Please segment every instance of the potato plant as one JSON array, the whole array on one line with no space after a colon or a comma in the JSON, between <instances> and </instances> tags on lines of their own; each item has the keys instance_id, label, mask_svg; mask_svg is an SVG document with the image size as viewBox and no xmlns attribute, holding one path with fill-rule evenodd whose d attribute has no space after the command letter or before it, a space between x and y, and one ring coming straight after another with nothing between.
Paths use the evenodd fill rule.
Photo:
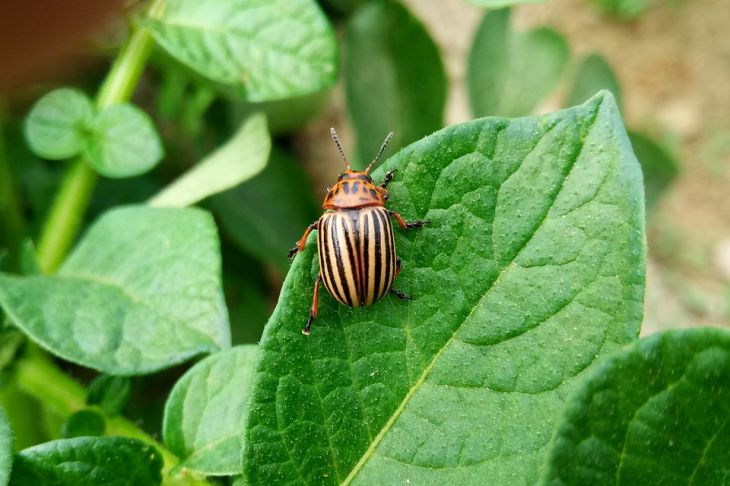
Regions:
<instances>
[{"instance_id":1,"label":"potato plant","mask_svg":"<svg viewBox=\"0 0 730 486\"><path fill-rule=\"evenodd\" d=\"M27 214L10 204L8 256L0 276L1 335L0 485L429 484L724 484L730 481L730 332L708 328L673 331L640 339L645 281L645 204L653 202L676 174L676 162L649 137L627 133L622 120L619 81L600 56L589 55L573 67L562 111L532 116L537 105L564 83L571 49L560 33L550 29L512 30L509 9L486 12L466 63L474 121L443 127L447 80L437 46L418 19L397 1L324 2L326 10L313 0L155 0L133 12L130 32L94 97L77 87L57 87L38 99L24 117L22 142L36 157L62 166L56 192L37 224L14 224ZM309 337L301 334L319 270L314 239L292 264L284 256L298 232L318 214L305 174L283 139L320 111L340 75L340 51L334 23L342 29L344 97L357 141L353 164L363 166L387 130L394 130L396 151L373 173L376 181L395 168L389 202L394 210L432 223L418 232L396 232L396 245L404 265L398 284L414 298L405 302L389 296L374 306L355 309L340 306L322 290L319 316ZM267 315L261 274L286 273L277 302L261 334L239 315ZM185 170L165 161L186 158L189 139L207 152ZM146 82L159 92L154 103L132 101L137 85ZM166 400L156 419L139 420L154 394ZM489 8L520 2L473 2ZM157 127L173 120L166 134Z\"/></svg>"}]
</instances>

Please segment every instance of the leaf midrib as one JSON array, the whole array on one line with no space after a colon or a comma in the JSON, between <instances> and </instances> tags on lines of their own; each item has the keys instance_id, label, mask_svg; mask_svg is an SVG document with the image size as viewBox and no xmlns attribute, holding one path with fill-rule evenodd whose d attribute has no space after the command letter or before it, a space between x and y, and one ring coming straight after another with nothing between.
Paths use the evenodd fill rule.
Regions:
<instances>
[{"instance_id":1,"label":"leaf midrib","mask_svg":"<svg viewBox=\"0 0 730 486\"><path fill-rule=\"evenodd\" d=\"M596 119L602 107L602 102L596 106L592 118L587 124L587 129L581 140L581 145L570 166L561 180L560 186L555 193L551 202L539 224L535 228L530 236L522 245L506 265L501 268L497 276L474 305L468 314L454 330L449 338L434 356L429 364L424 370L418 380L410 389L398 407L394 412L349 474L340 485L344 486L350 485L376 450L386 434L403 412L413 396L418 391L425 381L433 367L437 362L444 350L448 348L463 325L471 319L476 309L480 307L484 300L501 279L507 269L515 266L515 261L546 222L555 203L563 189L565 183L575 166L585 147L585 140L592 131ZM514 338L516 336L509 336L507 340Z\"/></svg>"}]
</instances>

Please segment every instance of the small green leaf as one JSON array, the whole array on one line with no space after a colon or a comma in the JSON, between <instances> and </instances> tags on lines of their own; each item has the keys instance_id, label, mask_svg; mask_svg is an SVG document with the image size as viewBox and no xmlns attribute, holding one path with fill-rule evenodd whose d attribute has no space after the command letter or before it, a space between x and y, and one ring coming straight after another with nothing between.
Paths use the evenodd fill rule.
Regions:
<instances>
[{"instance_id":1,"label":"small green leaf","mask_svg":"<svg viewBox=\"0 0 730 486\"><path fill-rule=\"evenodd\" d=\"M16 455L10 484L14 486L42 485L65 486L97 486L101 485L116 486L134 485L139 486L155 486L161 483L162 458L155 448L135 439L116 437L81 437L48 442L22 451Z\"/></svg>"},{"instance_id":2,"label":"small green leaf","mask_svg":"<svg viewBox=\"0 0 730 486\"><path fill-rule=\"evenodd\" d=\"M577 67L565 102L566 106L571 106L582 103L589 99L598 92L605 89L612 93L620 110L622 105L621 87L616 75L611 67L602 55L594 53L582 58Z\"/></svg>"},{"instance_id":3,"label":"small green leaf","mask_svg":"<svg viewBox=\"0 0 730 486\"><path fill-rule=\"evenodd\" d=\"M20 270L23 275L39 275L43 273L40 266L37 255L37 251L33 242L31 239L27 238L22 243L20 249Z\"/></svg>"},{"instance_id":4,"label":"small green leaf","mask_svg":"<svg viewBox=\"0 0 730 486\"><path fill-rule=\"evenodd\" d=\"M388 132L393 131L392 150L396 150L442 127L446 97L447 83L443 65L436 45L420 22L400 3L389 0L369 3L358 10L347 25L344 48L347 53L344 68L346 100L349 115L357 136L356 155L352 157L354 165L363 169L373 158Z\"/></svg>"},{"instance_id":5,"label":"small green leaf","mask_svg":"<svg viewBox=\"0 0 730 486\"><path fill-rule=\"evenodd\" d=\"M641 165L644 176L646 203L647 209L652 209L661 196L669 187L679 173L679 164L669 150L665 148L648 136L638 132L630 131L629 136L635 154Z\"/></svg>"},{"instance_id":6,"label":"small green leaf","mask_svg":"<svg viewBox=\"0 0 730 486\"><path fill-rule=\"evenodd\" d=\"M120 414L128 403L131 392L131 382L128 377L105 375L100 375L89 385L87 396L86 403L90 405L97 405L101 407L107 415L112 416Z\"/></svg>"},{"instance_id":7,"label":"small green leaf","mask_svg":"<svg viewBox=\"0 0 730 486\"><path fill-rule=\"evenodd\" d=\"M99 412L92 410L81 410L74 413L68 417L63 425L62 434L63 438L69 438L87 436L99 436L103 435L106 428L106 420Z\"/></svg>"},{"instance_id":8,"label":"small green leaf","mask_svg":"<svg viewBox=\"0 0 730 486\"><path fill-rule=\"evenodd\" d=\"M50 92L37 101L26 119L25 128L25 137L32 151L40 157L55 160L70 158L80 153L87 135L88 126L94 115L94 109L88 96L79 90L68 88L62 88Z\"/></svg>"},{"instance_id":9,"label":"small green leaf","mask_svg":"<svg viewBox=\"0 0 730 486\"><path fill-rule=\"evenodd\" d=\"M164 154L160 139L151 120L145 112L130 104L118 104L105 109L96 116L91 124L92 136L88 141L85 148L85 153L92 167L101 174L108 177L119 178L135 176L146 172L153 168L162 158Z\"/></svg>"},{"instance_id":10,"label":"small green leaf","mask_svg":"<svg viewBox=\"0 0 730 486\"><path fill-rule=\"evenodd\" d=\"M165 407L163 433L166 446L181 458L180 467L207 475L232 475L241 473L241 459L243 435L249 393L257 345L244 345L212 355L194 366L175 384Z\"/></svg>"},{"instance_id":11,"label":"small green leaf","mask_svg":"<svg viewBox=\"0 0 730 486\"><path fill-rule=\"evenodd\" d=\"M511 6L523 4L528 4L541 3L545 0L467 0L468 2L478 6L487 8L492 9L498 9Z\"/></svg>"},{"instance_id":12,"label":"small green leaf","mask_svg":"<svg viewBox=\"0 0 730 486\"><path fill-rule=\"evenodd\" d=\"M644 12L651 4L656 3L656 0L593 0L591 1L605 12L625 20L629 20L634 19Z\"/></svg>"},{"instance_id":13,"label":"small green leaf","mask_svg":"<svg viewBox=\"0 0 730 486\"><path fill-rule=\"evenodd\" d=\"M560 81L570 53L567 41L562 35L551 29L543 27L524 32L515 32L510 29L510 9L487 12L474 38L469 57L467 79L472 111L476 116L494 115L505 116L519 116L531 113L543 99L555 89Z\"/></svg>"},{"instance_id":14,"label":"small green leaf","mask_svg":"<svg viewBox=\"0 0 730 486\"><path fill-rule=\"evenodd\" d=\"M341 306L321 289L318 316L308 337L302 335L318 270L315 234L291 266L278 303L261 339L251 394L244 446L244 471L252 485L274 480L312 484L431 484L534 484L539 480L552 435L566 396L597 358L637 338L642 315L645 239L641 173L612 97L604 92L581 106L548 115L518 119L485 118L446 128L403 149L373 174L378 179L388 169L399 168L390 188L389 206L408 219L429 218L432 225L419 230L395 230L397 251L403 262L396 286L414 298L406 303L390 295L371 307L353 309Z\"/></svg>"},{"instance_id":15,"label":"small green leaf","mask_svg":"<svg viewBox=\"0 0 730 486\"><path fill-rule=\"evenodd\" d=\"M658 485L675 484L718 485L730 482L730 334L727 330L704 328L672 331L647 337L611 355L585 377L569 399L553 441L545 478L545 484L562 485L608 484L623 485Z\"/></svg>"},{"instance_id":16,"label":"small green leaf","mask_svg":"<svg viewBox=\"0 0 730 486\"><path fill-rule=\"evenodd\" d=\"M264 263L233 249L223 257L226 262L226 272L224 276L224 287L226 291L226 300L229 310L232 342L236 344L253 343L260 339L264 327L270 316L272 309L269 301L272 289L271 277L263 267Z\"/></svg>"},{"instance_id":17,"label":"small green leaf","mask_svg":"<svg viewBox=\"0 0 730 486\"><path fill-rule=\"evenodd\" d=\"M13 435L6 416L2 408L0 408L0 486L7 486L11 472L13 460Z\"/></svg>"},{"instance_id":18,"label":"small green leaf","mask_svg":"<svg viewBox=\"0 0 730 486\"><path fill-rule=\"evenodd\" d=\"M160 18L146 20L156 42L175 58L209 79L240 89L248 101L254 102L276 100L309 94L332 86L337 78L338 51L334 33L326 17L314 0L235 0L224 2L201 2L197 0L179 0L167 4L164 12Z\"/></svg>"},{"instance_id":19,"label":"small green leaf","mask_svg":"<svg viewBox=\"0 0 730 486\"><path fill-rule=\"evenodd\" d=\"M20 348L25 343L25 339L22 333L15 328L8 325L0 325L0 371L5 370L14 362Z\"/></svg>"},{"instance_id":20,"label":"small green leaf","mask_svg":"<svg viewBox=\"0 0 730 486\"><path fill-rule=\"evenodd\" d=\"M223 229L237 245L262 261L271 263L284 272L289 268L290 262L286 252L300 237L304 228L318 217L321 211L313 200L311 188L307 182L307 175L294 158L281 150L274 150L271 155L271 160L263 171L250 181L213 198L213 207Z\"/></svg>"},{"instance_id":21,"label":"small green leaf","mask_svg":"<svg viewBox=\"0 0 730 486\"><path fill-rule=\"evenodd\" d=\"M256 175L266 166L271 148L271 140L267 129L266 118L260 114L249 117L227 143L208 156L149 201L150 206L165 207L184 207L195 203L209 196L232 188Z\"/></svg>"},{"instance_id":22,"label":"small green leaf","mask_svg":"<svg viewBox=\"0 0 730 486\"><path fill-rule=\"evenodd\" d=\"M229 345L227 315L222 303L220 278L221 264L215 225L208 213L195 209L166 209L130 206L107 212L92 226L56 275L21 277L0 274L0 303L13 322L30 337L53 353L67 360L111 374L126 375L149 373L184 361L198 354L216 351Z\"/></svg>"}]
</instances>

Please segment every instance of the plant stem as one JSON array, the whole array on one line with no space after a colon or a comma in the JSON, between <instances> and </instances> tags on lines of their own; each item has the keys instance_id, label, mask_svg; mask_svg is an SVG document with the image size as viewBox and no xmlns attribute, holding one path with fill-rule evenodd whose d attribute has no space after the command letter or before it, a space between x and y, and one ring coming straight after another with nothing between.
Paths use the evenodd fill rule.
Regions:
<instances>
[{"instance_id":1,"label":"plant stem","mask_svg":"<svg viewBox=\"0 0 730 486\"><path fill-rule=\"evenodd\" d=\"M46 273L51 273L56 270L64 258L77 234L85 209L90 199L92 191L96 181L96 175L83 159L76 159L66 173L42 231L38 245L38 261L42 271Z\"/></svg>"},{"instance_id":2,"label":"plant stem","mask_svg":"<svg viewBox=\"0 0 730 486\"><path fill-rule=\"evenodd\" d=\"M46 273L54 272L63 260L76 237L98 176L82 157L73 160L71 166L65 175L43 228L38 245L38 259L42 270ZM152 47L152 37L147 29L133 26L131 35L122 48L96 97L96 105L99 110L115 104L126 101L131 97L136 86ZM164 8L164 0L155 0L148 9L148 16L158 16Z\"/></svg>"},{"instance_id":3,"label":"plant stem","mask_svg":"<svg viewBox=\"0 0 730 486\"><path fill-rule=\"evenodd\" d=\"M85 407L85 397L86 393L83 387L64 373L49 359L36 349L29 349L15 364L15 377L20 388L28 394L41 400L44 405L63 416L67 416Z\"/></svg>"},{"instance_id":4,"label":"plant stem","mask_svg":"<svg viewBox=\"0 0 730 486\"><path fill-rule=\"evenodd\" d=\"M16 380L21 390L37 399L46 406L63 417L67 417L76 412L88 407L86 403L86 391L82 386L60 370L44 353L36 349L29 349L24 356L17 360L14 367ZM164 484L171 485L210 485L207 481L190 476L169 476L170 471L179 463L179 458L158 441L142 430L132 422L121 416L107 417L101 409L95 408L96 411L105 416L106 426L106 434L110 435L134 438L154 446L160 453L164 460L163 472Z\"/></svg>"},{"instance_id":5,"label":"plant stem","mask_svg":"<svg viewBox=\"0 0 730 486\"><path fill-rule=\"evenodd\" d=\"M50 273L56 270L65 257L78 232L83 216L91 197L97 176L83 158L79 157L73 161L62 182L42 231L38 246L38 260L44 273ZM24 356L15 362L15 378L21 389L64 417L86 407L86 391L82 386L60 370L44 352L35 346L30 346ZM96 97L96 107L100 109L129 100L136 86L152 47L151 35L145 28L133 27L131 35L122 48ZM106 434L135 438L154 446L163 457L163 484L170 486L186 486L211 485L206 480L185 474L170 476L170 472L179 462L179 458L160 443L129 420L120 416L106 417ZM164 0L153 0L147 12L147 16L158 16L164 8Z\"/></svg>"}]
</instances>

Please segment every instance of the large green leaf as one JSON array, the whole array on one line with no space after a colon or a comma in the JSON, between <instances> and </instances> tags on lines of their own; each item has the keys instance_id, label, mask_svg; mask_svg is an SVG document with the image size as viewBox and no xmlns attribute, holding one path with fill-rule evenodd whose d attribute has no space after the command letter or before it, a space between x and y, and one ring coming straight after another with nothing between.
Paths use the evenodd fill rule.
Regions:
<instances>
[{"instance_id":1,"label":"large green leaf","mask_svg":"<svg viewBox=\"0 0 730 486\"><path fill-rule=\"evenodd\" d=\"M705 328L673 331L648 337L613 354L592 370L569 400L555 437L545 478L547 484L566 484L665 485L669 484L712 485L729 484L730 478L730 331Z\"/></svg>"},{"instance_id":2,"label":"large green leaf","mask_svg":"<svg viewBox=\"0 0 730 486\"><path fill-rule=\"evenodd\" d=\"M132 206L109 211L93 225L56 275L19 277L0 273L0 303L14 323L35 341L62 358L112 374L125 375L147 373L179 363L197 354L214 351L230 345L226 311L222 304L220 277L221 265L215 225L207 213L194 209L163 209Z\"/></svg>"},{"instance_id":3,"label":"large green leaf","mask_svg":"<svg viewBox=\"0 0 730 486\"><path fill-rule=\"evenodd\" d=\"M621 87L617 77L613 70L604 57L596 53L592 53L582 58L578 64L573 75L572 83L569 89L565 102L566 106L570 106L582 103L593 96L598 92L605 89L610 91L613 95L620 109L622 105Z\"/></svg>"},{"instance_id":4,"label":"large green leaf","mask_svg":"<svg viewBox=\"0 0 730 486\"><path fill-rule=\"evenodd\" d=\"M195 203L213 194L227 190L256 175L266 166L271 148L271 141L267 128L265 116L259 114L250 116L227 143L208 156L150 200L149 205L161 207L184 207Z\"/></svg>"},{"instance_id":5,"label":"large green leaf","mask_svg":"<svg viewBox=\"0 0 730 486\"><path fill-rule=\"evenodd\" d=\"M25 137L32 151L39 156L48 159L63 159L71 157L81 152L88 133L88 127L94 115L94 109L89 97L82 92L72 88L61 88L48 93L36 102L28 116L25 123Z\"/></svg>"},{"instance_id":6,"label":"large green leaf","mask_svg":"<svg viewBox=\"0 0 730 486\"><path fill-rule=\"evenodd\" d=\"M160 485L161 479L162 457L153 447L135 439L116 437L81 437L70 439L58 440L42 444L22 451L16 455L10 484L19 486L38 485L69 486L124 486L128 485L143 486Z\"/></svg>"},{"instance_id":7,"label":"large green leaf","mask_svg":"<svg viewBox=\"0 0 730 486\"><path fill-rule=\"evenodd\" d=\"M389 484L485 484L531 484L537 481L564 398L584 371L599 356L636 338L641 320L644 279L644 219L641 175L612 97L605 92L581 106L546 116L511 120L487 118L447 128L409 146L391 158L375 176L396 167L400 170L391 190L392 207L408 218L429 218L433 224L421 230L397 231L396 242L404 267L396 285L414 297L407 303L389 296L373 307L354 309L339 306L322 290L319 315L308 338L301 334L318 269L314 234L291 268L277 306L261 340L252 391L245 444L244 469L251 483L267 482Z\"/></svg>"},{"instance_id":8,"label":"large green leaf","mask_svg":"<svg viewBox=\"0 0 730 486\"><path fill-rule=\"evenodd\" d=\"M337 76L338 53L336 39L327 19L314 0L232 0L224 2L202 2L198 0L179 0L167 3L161 17L146 21L159 45L178 60L210 79L243 90L248 101L267 101L309 94L333 85Z\"/></svg>"},{"instance_id":9,"label":"large green leaf","mask_svg":"<svg viewBox=\"0 0 730 486\"><path fill-rule=\"evenodd\" d=\"M0 407L0 486L6 486L8 483L11 471L13 459L13 436L5 413Z\"/></svg>"},{"instance_id":10,"label":"large green leaf","mask_svg":"<svg viewBox=\"0 0 730 486\"><path fill-rule=\"evenodd\" d=\"M84 151L89 162L96 171L107 177L119 178L135 176L148 171L152 168L162 159L164 152L159 137L152 121L145 112L131 104L118 104L105 109L95 116L91 125L92 134L85 144Z\"/></svg>"},{"instance_id":11,"label":"large green leaf","mask_svg":"<svg viewBox=\"0 0 730 486\"><path fill-rule=\"evenodd\" d=\"M510 9L487 12L476 33L469 56L467 80L472 111L477 116L491 115L508 116L519 116L531 113L543 99L557 87L569 57L569 49L566 39L556 31L543 27L524 32L513 31L510 27Z\"/></svg>"},{"instance_id":12,"label":"large green leaf","mask_svg":"<svg viewBox=\"0 0 730 486\"><path fill-rule=\"evenodd\" d=\"M232 475L241 473L241 459L243 434L254 361L257 350L256 345L245 345L212 355L194 366L175 384L165 408L163 432L166 445L181 458L180 466L207 475Z\"/></svg>"},{"instance_id":13,"label":"large green leaf","mask_svg":"<svg viewBox=\"0 0 730 486\"><path fill-rule=\"evenodd\" d=\"M347 25L344 48L346 52L344 71L347 106L351 121L357 136L357 149L353 161L355 166L363 167L371 161L388 132L394 131L392 147L397 149L422 137L442 127L446 93L446 76L437 47L421 23L400 3L388 0L370 3L359 9Z\"/></svg>"},{"instance_id":14,"label":"large green leaf","mask_svg":"<svg viewBox=\"0 0 730 486\"><path fill-rule=\"evenodd\" d=\"M271 159L265 169L253 179L212 199L214 209L223 229L237 245L261 260L273 264L284 273L289 268L290 262L286 252L301 235L305 228L321 214L321 210L313 200L311 186L307 181L307 174L292 156L282 150L274 150L271 154Z\"/></svg>"}]
</instances>

